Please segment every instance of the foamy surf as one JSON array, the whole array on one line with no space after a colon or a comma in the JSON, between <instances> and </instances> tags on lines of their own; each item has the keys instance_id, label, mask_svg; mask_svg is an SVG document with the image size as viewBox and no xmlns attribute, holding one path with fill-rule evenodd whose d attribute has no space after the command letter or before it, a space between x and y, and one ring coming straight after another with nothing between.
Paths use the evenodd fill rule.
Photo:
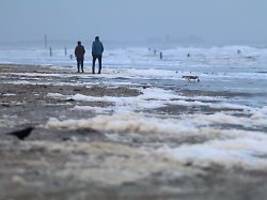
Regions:
<instances>
[{"instance_id":1,"label":"foamy surf","mask_svg":"<svg viewBox=\"0 0 267 200\"><path fill-rule=\"evenodd\" d=\"M184 145L180 147L176 148L172 148L164 147L158 150L158 152L167 155L176 159L183 163L188 164L194 166L202 167L206 167L211 166L215 164L228 168L240 168L258 170L265 170L267 166L266 155L267 157L267 150L266 145L267 139L266 135L254 132L255 133L251 133L242 135L235 139L209 141L203 144L188 145ZM259 136L255 136L256 133Z\"/></svg>"},{"instance_id":2,"label":"foamy surf","mask_svg":"<svg viewBox=\"0 0 267 200\"><path fill-rule=\"evenodd\" d=\"M183 144L177 143L175 148L175 142L168 146L168 143L157 144L157 153L177 159L180 163L188 164L200 167L206 167L215 164L229 168L236 167L241 167L245 169L259 169L264 170L267 166L267 162L265 158L267 151L266 145L267 139L266 133L258 131L240 130L234 128L226 130L222 128L212 128L212 125L220 123L224 124L227 123L243 125L244 121L239 118L227 115L199 116L193 116L189 118L177 119L161 119L153 117L148 117L140 114L130 113L125 114L117 114L110 116L104 115L89 119L77 120L68 120L62 121L52 118L46 123L46 128L51 129L84 130L96 130L102 133L107 134L109 139L119 142L127 141L127 137L131 137L135 134L139 135L139 139L148 142L146 136L152 140L165 138L172 138L173 141L189 141L194 138L198 138L201 143ZM259 126L266 121L260 121L251 125ZM122 136L113 135L117 133ZM143 148L149 148L144 145ZM248 125L251 122L247 121Z\"/></svg>"}]
</instances>

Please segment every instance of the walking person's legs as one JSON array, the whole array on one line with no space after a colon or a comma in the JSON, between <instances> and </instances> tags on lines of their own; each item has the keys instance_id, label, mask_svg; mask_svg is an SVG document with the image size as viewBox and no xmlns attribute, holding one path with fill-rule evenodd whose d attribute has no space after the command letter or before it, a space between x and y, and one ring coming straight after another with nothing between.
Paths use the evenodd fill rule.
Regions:
<instances>
[{"instance_id":1,"label":"walking person's legs","mask_svg":"<svg viewBox=\"0 0 267 200\"><path fill-rule=\"evenodd\" d=\"M99 66L98 74L101 74L102 66L102 56L98 56L98 60Z\"/></svg>"},{"instance_id":2,"label":"walking person's legs","mask_svg":"<svg viewBox=\"0 0 267 200\"><path fill-rule=\"evenodd\" d=\"M77 73L80 73L80 61L81 60L77 59Z\"/></svg>"},{"instance_id":3,"label":"walking person's legs","mask_svg":"<svg viewBox=\"0 0 267 200\"><path fill-rule=\"evenodd\" d=\"M81 70L83 74L84 72L84 59L82 59L81 62Z\"/></svg>"},{"instance_id":4,"label":"walking person's legs","mask_svg":"<svg viewBox=\"0 0 267 200\"><path fill-rule=\"evenodd\" d=\"M96 56L93 56L92 69L92 73L95 74L95 68Z\"/></svg>"}]
</instances>

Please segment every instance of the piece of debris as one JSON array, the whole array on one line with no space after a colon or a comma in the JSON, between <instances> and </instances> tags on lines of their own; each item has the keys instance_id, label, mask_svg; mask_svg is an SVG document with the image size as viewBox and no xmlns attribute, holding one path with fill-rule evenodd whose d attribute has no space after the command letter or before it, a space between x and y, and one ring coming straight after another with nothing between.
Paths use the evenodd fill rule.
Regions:
<instances>
[{"instance_id":1,"label":"piece of debris","mask_svg":"<svg viewBox=\"0 0 267 200\"><path fill-rule=\"evenodd\" d=\"M150 88L150 86L142 86L143 90L144 89Z\"/></svg>"},{"instance_id":2,"label":"piece of debris","mask_svg":"<svg viewBox=\"0 0 267 200\"><path fill-rule=\"evenodd\" d=\"M7 134L10 135L17 137L19 140L23 140L28 137L29 137L31 133L34 129L34 127L27 127L27 128L20 130L9 133Z\"/></svg>"},{"instance_id":3,"label":"piece of debris","mask_svg":"<svg viewBox=\"0 0 267 200\"><path fill-rule=\"evenodd\" d=\"M199 76L196 76L188 75L186 76L182 76L182 78L188 80L188 81L195 80L198 82L200 82L200 80Z\"/></svg>"},{"instance_id":4,"label":"piece of debris","mask_svg":"<svg viewBox=\"0 0 267 200\"><path fill-rule=\"evenodd\" d=\"M77 137L71 136L73 137L64 137L62 140L66 142L69 141L73 142L77 142L78 141Z\"/></svg>"},{"instance_id":5,"label":"piece of debris","mask_svg":"<svg viewBox=\"0 0 267 200\"><path fill-rule=\"evenodd\" d=\"M12 182L18 184L22 185L26 185L26 182L24 178L20 176L15 175L15 176L12 177Z\"/></svg>"},{"instance_id":6,"label":"piece of debris","mask_svg":"<svg viewBox=\"0 0 267 200\"><path fill-rule=\"evenodd\" d=\"M70 98L65 101L67 102L74 102L76 101L72 98Z\"/></svg>"},{"instance_id":7,"label":"piece of debris","mask_svg":"<svg viewBox=\"0 0 267 200\"><path fill-rule=\"evenodd\" d=\"M8 107L8 108L12 106L9 104L1 104L2 107Z\"/></svg>"}]
</instances>

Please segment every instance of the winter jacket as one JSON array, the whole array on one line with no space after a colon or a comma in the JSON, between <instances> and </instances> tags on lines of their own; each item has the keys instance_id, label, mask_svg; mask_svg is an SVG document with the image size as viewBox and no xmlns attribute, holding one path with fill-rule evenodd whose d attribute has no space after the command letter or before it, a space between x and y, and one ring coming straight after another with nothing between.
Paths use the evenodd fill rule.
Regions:
<instances>
[{"instance_id":1,"label":"winter jacket","mask_svg":"<svg viewBox=\"0 0 267 200\"><path fill-rule=\"evenodd\" d=\"M86 51L85 50L84 46L80 45L78 45L75 50L75 55L77 59L84 59L84 55Z\"/></svg>"},{"instance_id":2,"label":"winter jacket","mask_svg":"<svg viewBox=\"0 0 267 200\"><path fill-rule=\"evenodd\" d=\"M98 40L95 40L92 45L92 55L95 56L102 56L103 52L104 52L104 48L102 42Z\"/></svg>"}]
</instances>

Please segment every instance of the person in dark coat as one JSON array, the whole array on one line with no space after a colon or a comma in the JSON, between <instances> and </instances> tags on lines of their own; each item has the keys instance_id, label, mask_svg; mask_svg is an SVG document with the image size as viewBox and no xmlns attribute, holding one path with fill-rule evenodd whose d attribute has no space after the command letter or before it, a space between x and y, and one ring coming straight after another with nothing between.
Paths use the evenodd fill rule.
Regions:
<instances>
[{"instance_id":1,"label":"person in dark coat","mask_svg":"<svg viewBox=\"0 0 267 200\"><path fill-rule=\"evenodd\" d=\"M84 59L85 51L86 53L84 46L80 43L82 42L78 41L78 44L75 49L75 54L77 61L77 65L78 73L80 73L80 69L81 67L81 72L84 73L84 69L83 67L84 63Z\"/></svg>"},{"instance_id":2,"label":"person in dark coat","mask_svg":"<svg viewBox=\"0 0 267 200\"><path fill-rule=\"evenodd\" d=\"M92 45L92 55L93 59L92 68L92 73L95 74L95 66L96 60L98 60L99 66L98 74L101 74L102 66L102 56L104 51L104 47L98 36L95 39L95 40Z\"/></svg>"}]
</instances>

